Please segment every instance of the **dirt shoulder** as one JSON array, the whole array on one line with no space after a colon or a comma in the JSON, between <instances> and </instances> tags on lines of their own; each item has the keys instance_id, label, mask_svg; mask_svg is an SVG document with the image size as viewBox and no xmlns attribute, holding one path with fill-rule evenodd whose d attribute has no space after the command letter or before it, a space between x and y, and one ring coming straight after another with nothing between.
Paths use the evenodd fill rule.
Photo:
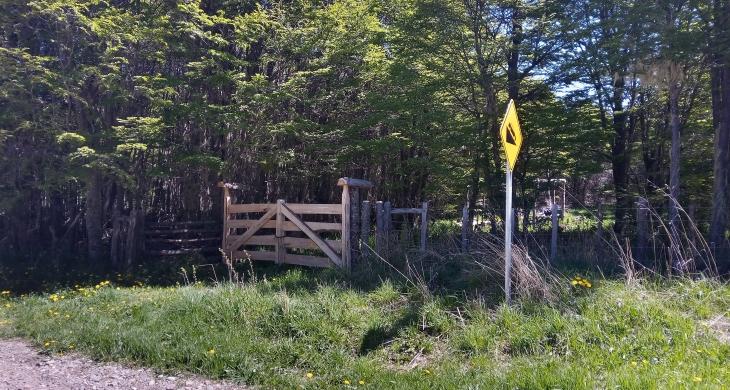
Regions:
<instances>
[{"instance_id":1,"label":"dirt shoulder","mask_svg":"<svg viewBox=\"0 0 730 390\"><path fill-rule=\"evenodd\" d=\"M197 376L185 375L178 376L160 375L149 369L130 367L115 363L101 363L78 354L50 355L39 352L24 340L14 339L4 340L0 338L0 390L35 389L135 389L139 390L154 389L201 389L234 390L248 389L229 382L208 380Z\"/></svg>"}]
</instances>

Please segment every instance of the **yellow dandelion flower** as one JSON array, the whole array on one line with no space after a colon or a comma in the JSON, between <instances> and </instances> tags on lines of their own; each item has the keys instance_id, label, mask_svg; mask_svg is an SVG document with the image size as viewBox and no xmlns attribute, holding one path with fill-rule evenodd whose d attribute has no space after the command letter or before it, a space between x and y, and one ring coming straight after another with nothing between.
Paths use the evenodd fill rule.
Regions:
<instances>
[{"instance_id":1,"label":"yellow dandelion flower","mask_svg":"<svg viewBox=\"0 0 730 390\"><path fill-rule=\"evenodd\" d=\"M44 347L46 347L50 346L50 342L44 342Z\"/></svg>"},{"instance_id":2,"label":"yellow dandelion flower","mask_svg":"<svg viewBox=\"0 0 730 390\"><path fill-rule=\"evenodd\" d=\"M306 376L308 379L312 379L314 376L315 375L311 372L307 372L306 375Z\"/></svg>"},{"instance_id":3,"label":"yellow dandelion flower","mask_svg":"<svg viewBox=\"0 0 730 390\"><path fill-rule=\"evenodd\" d=\"M578 281L576 280L572 280L571 282L572 283L570 284L574 286L578 284Z\"/></svg>"},{"instance_id":4,"label":"yellow dandelion flower","mask_svg":"<svg viewBox=\"0 0 730 390\"><path fill-rule=\"evenodd\" d=\"M360 379L358 383L361 385L364 385L365 383L365 381L361 379L361 381Z\"/></svg>"},{"instance_id":5,"label":"yellow dandelion flower","mask_svg":"<svg viewBox=\"0 0 730 390\"><path fill-rule=\"evenodd\" d=\"M588 288L591 288L592 286L593 285L589 282L587 282L585 286Z\"/></svg>"},{"instance_id":6,"label":"yellow dandelion flower","mask_svg":"<svg viewBox=\"0 0 730 390\"><path fill-rule=\"evenodd\" d=\"M343 384L348 385L352 384L351 383L349 380L345 379L344 381L343 379Z\"/></svg>"},{"instance_id":7,"label":"yellow dandelion flower","mask_svg":"<svg viewBox=\"0 0 730 390\"><path fill-rule=\"evenodd\" d=\"M697 376L695 376L694 378L693 376L693 381L697 383L701 382L702 380L702 378Z\"/></svg>"},{"instance_id":8,"label":"yellow dandelion flower","mask_svg":"<svg viewBox=\"0 0 730 390\"><path fill-rule=\"evenodd\" d=\"M5 308L11 308L11 304L7 303L6 305L5 303Z\"/></svg>"},{"instance_id":9,"label":"yellow dandelion flower","mask_svg":"<svg viewBox=\"0 0 730 390\"><path fill-rule=\"evenodd\" d=\"M216 353L215 349L211 349L206 352L210 355L212 355Z\"/></svg>"}]
</instances>

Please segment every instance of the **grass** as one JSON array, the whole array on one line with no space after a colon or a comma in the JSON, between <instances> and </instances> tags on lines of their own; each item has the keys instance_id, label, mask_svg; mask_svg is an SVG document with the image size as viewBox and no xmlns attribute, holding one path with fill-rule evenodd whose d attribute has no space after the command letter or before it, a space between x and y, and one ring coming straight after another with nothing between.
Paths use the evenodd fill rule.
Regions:
<instances>
[{"instance_id":1,"label":"grass","mask_svg":"<svg viewBox=\"0 0 730 390\"><path fill-rule=\"evenodd\" d=\"M730 346L721 342L703 321L730 311L730 286L711 281L648 282L630 287L618 281L593 281L592 288L566 288L557 303L520 302L513 307L490 306L488 302L451 295L424 296L387 280L366 291L320 273L291 270L284 274L244 286L199 284L175 287L118 287L108 284L55 291L54 295L34 295L11 298L7 294L0 297L0 335L26 337L53 353L77 349L98 359L127 361L172 371L187 371L217 378L226 378L267 388L486 388L723 388L730 380Z\"/></svg>"}]
</instances>

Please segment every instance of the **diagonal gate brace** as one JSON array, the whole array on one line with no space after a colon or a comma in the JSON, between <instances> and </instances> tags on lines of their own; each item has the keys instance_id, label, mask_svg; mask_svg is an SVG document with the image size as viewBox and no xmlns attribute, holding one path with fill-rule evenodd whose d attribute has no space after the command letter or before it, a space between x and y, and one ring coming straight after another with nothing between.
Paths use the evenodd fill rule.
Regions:
<instances>
[{"instance_id":1,"label":"diagonal gate brace","mask_svg":"<svg viewBox=\"0 0 730 390\"><path fill-rule=\"evenodd\" d=\"M326 242L324 241L302 221L283 203L280 203L281 212L303 232L334 262L338 266L342 267L342 260Z\"/></svg>"}]
</instances>

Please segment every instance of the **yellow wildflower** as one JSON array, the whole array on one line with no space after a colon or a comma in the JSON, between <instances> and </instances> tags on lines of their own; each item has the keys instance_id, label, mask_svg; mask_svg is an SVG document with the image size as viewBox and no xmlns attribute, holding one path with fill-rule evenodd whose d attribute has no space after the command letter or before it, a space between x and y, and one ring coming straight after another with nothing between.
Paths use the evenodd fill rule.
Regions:
<instances>
[{"instance_id":1,"label":"yellow wildflower","mask_svg":"<svg viewBox=\"0 0 730 390\"><path fill-rule=\"evenodd\" d=\"M210 355L214 355L216 353L215 349L211 349L206 352Z\"/></svg>"},{"instance_id":2,"label":"yellow wildflower","mask_svg":"<svg viewBox=\"0 0 730 390\"><path fill-rule=\"evenodd\" d=\"M351 383L349 380L345 379L343 382L343 384L348 385L352 384Z\"/></svg>"},{"instance_id":3,"label":"yellow wildflower","mask_svg":"<svg viewBox=\"0 0 730 390\"><path fill-rule=\"evenodd\" d=\"M695 376L694 378L693 376L693 381L697 383L698 383L702 381L702 378L700 377Z\"/></svg>"},{"instance_id":4,"label":"yellow wildflower","mask_svg":"<svg viewBox=\"0 0 730 390\"><path fill-rule=\"evenodd\" d=\"M312 372L308 372L307 371L306 376L308 379L312 379L314 375Z\"/></svg>"},{"instance_id":5,"label":"yellow wildflower","mask_svg":"<svg viewBox=\"0 0 730 390\"><path fill-rule=\"evenodd\" d=\"M361 379L361 381L360 379L358 383L361 385L364 385L365 383L365 381Z\"/></svg>"},{"instance_id":6,"label":"yellow wildflower","mask_svg":"<svg viewBox=\"0 0 730 390\"><path fill-rule=\"evenodd\" d=\"M631 364L631 365L635 367L639 364L635 361L632 361Z\"/></svg>"}]
</instances>

